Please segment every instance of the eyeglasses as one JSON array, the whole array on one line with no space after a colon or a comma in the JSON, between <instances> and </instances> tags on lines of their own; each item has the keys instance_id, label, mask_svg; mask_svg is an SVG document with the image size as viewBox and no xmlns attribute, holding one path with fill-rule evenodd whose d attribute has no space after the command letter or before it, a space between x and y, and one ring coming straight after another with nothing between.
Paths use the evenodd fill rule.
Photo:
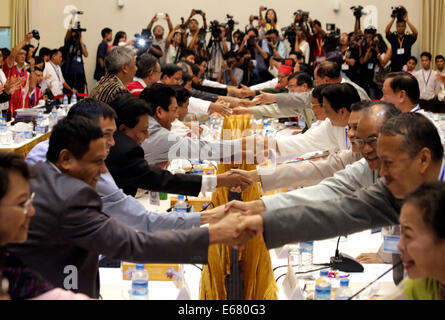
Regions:
<instances>
[{"instance_id":1,"label":"eyeglasses","mask_svg":"<svg viewBox=\"0 0 445 320\"><path fill-rule=\"evenodd\" d=\"M23 212L26 216L28 213L29 209L31 206L35 197L35 193L32 193L28 200L22 205L3 205L1 206L10 207L19 207L23 209Z\"/></svg>"},{"instance_id":2,"label":"eyeglasses","mask_svg":"<svg viewBox=\"0 0 445 320\"><path fill-rule=\"evenodd\" d=\"M360 148L364 148L364 147L366 144L370 146L370 147L375 149L377 145L378 137L371 137L365 140L360 138L356 138L355 140L355 144Z\"/></svg>"}]
</instances>

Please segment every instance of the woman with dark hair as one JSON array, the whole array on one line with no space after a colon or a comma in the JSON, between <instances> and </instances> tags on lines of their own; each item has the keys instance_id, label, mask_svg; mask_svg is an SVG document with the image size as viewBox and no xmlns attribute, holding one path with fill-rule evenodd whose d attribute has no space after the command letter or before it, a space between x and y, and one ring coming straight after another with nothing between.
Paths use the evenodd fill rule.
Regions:
<instances>
[{"instance_id":1,"label":"woman with dark hair","mask_svg":"<svg viewBox=\"0 0 445 320\"><path fill-rule=\"evenodd\" d=\"M405 198L405 202L401 210L400 223L402 232L398 247L401 252L403 264L408 276L398 287L396 292L386 298L397 300L445 300L445 214L444 210L445 204L445 182L434 181L426 183L422 185Z\"/></svg>"},{"instance_id":2,"label":"woman with dark hair","mask_svg":"<svg viewBox=\"0 0 445 320\"><path fill-rule=\"evenodd\" d=\"M2 291L6 292L12 300L37 299L45 300L74 299L88 299L86 295L77 294L53 287L50 283L46 281L38 274L26 267L20 259L6 249L5 245L12 243L22 243L26 241L28 237L28 227L35 212L32 202L35 194L30 194L30 190L28 180L30 176L30 172L22 157L14 153L10 153L0 152L0 273L3 279L1 284L0 296Z\"/></svg>"},{"instance_id":3,"label":"woman with dark hair","mask_svg":"<svg viewBox=\"0 0 445 320\"><path fill-rule=\"evenodd\" d=\"M114 47L118 46L123 45L125 46L127 43L127 34L123 31L118 31L116 34L112 46L113 44L113 48Z\"/></svg>"},{"instance_id":4,"label":"woman with dark hair","mask_svg":"<svg viewBox=\"0 0 445 320\"><path fill-rule=\"evenodd\" d=\"M381 92L386 76L391 72L391 68L392 48L387 46L387 45L381 34L377 34L374 38L374 43L376 44L375 48L377 55L377 59L378 61L375 70L373 82L375 83L380 91L378 97L380 99L383 95Z\"/></svg>"}]
</instances>

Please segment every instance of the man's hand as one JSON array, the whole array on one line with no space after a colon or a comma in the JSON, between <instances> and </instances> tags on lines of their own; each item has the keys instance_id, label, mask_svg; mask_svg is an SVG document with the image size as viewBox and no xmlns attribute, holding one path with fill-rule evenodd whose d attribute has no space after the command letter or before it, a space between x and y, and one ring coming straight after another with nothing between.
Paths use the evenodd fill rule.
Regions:
<instances>
[{"instance_id":1,"label":"man's hand","mask_svg":"<svg viewBox=\"0 0 445 320\"><path fill-rule=\"evenodd\" d=\"M258 105L262 105L276 103L277 101L277 96L274 94L267 93L261 92L261 94L257 96L256 97L253 101Z\"/></svg>"},{"instance_id":2,"label":"man's hand","mask_svg":"<svg viewBox=\"0 0 445 320\"><path fill-rule=\"evenodd\" d=\"M209 243L210 245L222 243L227 245L236 247L242 249L245 244L251 239L255 237L255 233L250 231L249 229L243 230L244 232L238 231L238 226L242 220L242 214L238 213L227 215L224 219L223 219L217 223L209 226Z\"/></svg>"},{"instance_id":3,"label":"man's hand","mask_svg":"<svg viewBox=\"0 0 445 320\"><path fill-rule=\"evenodd\" d=\"M261 215L252 215L248 216L244 215L242 216L237 216L237 219L240 220L236 228L234 235L235 239L233 240L237 243L241 243L241 246L237 245L236 244L236 248L243 249L245 243L245 239L247 238L251 239L256 237L262 234L264 230L263 229L263 219Z\"/></svg>"},{"instance_id":4,"label":"man's hand","mask_svg":"<svg viewBox=\"0 0 445 320\"><path fill-rule=\"evenodd\" d=\"M248 156L252 156L255 164L260 164L264 163L268 160L269 156L269 149L276 149L276 144L275 140L266 137L252 136L247 137L242 137L242 150L245 154L243 156L247 158ZM250 159L245 159L248 160Z\"/></svg>"},{"instance_id":5,"label":"man's hand","mask_svg":"<svg viewBox=\"0 0 445 320\"><path fill-rule=\"evenodd\" d=\"M264 204L262 200L258 200L254 201L246 202L236 201L232 201L225 205L224 210L225 214L227 214L237 212L243 213L245 215L259 215L266 211L265 205Z\"/></svg>"},{"instance_id":6,"label":"man's hand","mask_svg":"<svg viewBox=\"0 0 445 320\"><path fill-rule=\"evenodd\" d=\"M12 77L8 79L4 85L4 88L3 88L6 94L11 94L21 87L26 80L25 78L16 77Z\"/></svg>"},{"instance_id":7,"label":"man's hand","mask_svg":"<svg viewBox=\"0 0 445 320\"><path fill-rule=\"evenodd\" d=\"M229 106L219 103L212 103L209 108L209 114L217 113L224 117L227 117L231 115L232 113L232 111Z\"/></svg>"},{"instance_id":8,"label":"man's hand","mask_svg":"<svg viewBox=\"0 0 445 320\"><path fill-rule=\"evenodd\" d=\"M234 112L231 114L236 115L243 115L252 114L252 110L250 108L244 107L237 107L232 110Z\"/></svg>"},{"instance_id":9,"label":"man's hand","mask_svg":"<svg viewBox=\"0 0 445 320\"><path fill-rule=\"evenodd\" d=\"M34 33L30 32L25 36L25 39L27 42L31 40L33 38L33 34Z\"/></svg>"},{"instance_id":10,"label":"man's hand","mask_svg":"<svg viewBox=\"0 0 445 320\"><path fill-rule=\"evenodd\" d=\"M223 174L217 175L217 188L225 187L230 189L235 188L239 188L238 190L242 192L246 191L254 182L251 179L244 175L231 171L230 171Z\"/></svg>"},{"instance_id":11,"label":"man's hand","mask_svg":"<svg viewBox=\"0 0 445 320\"><path fill-rule=\"evenodd\" d=\"M364 254L360 254L356 259L359 263L370 264L383 264L384 262L382 258L376 253L362 253Z\"/></svg>"},{"instance_id":12,"label":"man's hand","mask_svg":"<svg viewBox=\"0 0 445 320\"><path fill-rule=\"evenodd\" d=\"M252 90L248 87L242 84L241 85L241 91L240 98L255 97L256 94L254 90Z\"/></svg>"}]
</instances>

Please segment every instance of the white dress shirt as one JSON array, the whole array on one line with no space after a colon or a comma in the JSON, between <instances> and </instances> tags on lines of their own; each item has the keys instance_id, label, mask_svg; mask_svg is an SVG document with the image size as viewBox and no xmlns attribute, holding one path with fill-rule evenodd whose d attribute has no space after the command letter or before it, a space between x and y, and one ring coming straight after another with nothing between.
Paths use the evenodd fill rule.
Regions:
<instances>
[{"instance_id":1,"label":"white dress shirt","mask_svg":"<svg viewBox=\"0 0 445 320\"><path fill-rule=\"evenodd\" d=\"M58 96L63 94L63 85L65 82L65 80L62 73L61 67L57 65L55 65L51 62L47 62L45 65L45 68L43 73L43 77L46 78L46 76L50 75L50 78L43 81L41 89L44 91L49 87L54 96Z\"/></svg>"},{"instance_id":2,"label":"white dress shirt","mask_svg":"<svg viewBox=\"0 0 445 320\"><path fill-rule=\"evenodd\" d=\"M431 69L427 70L421 69L415 73L415 77L416 77L419 83L420 93L420 99L425 100L433 100L438 94L440 90L440 84L437 79L437 72Z\"/></svg>"}]
</instances>

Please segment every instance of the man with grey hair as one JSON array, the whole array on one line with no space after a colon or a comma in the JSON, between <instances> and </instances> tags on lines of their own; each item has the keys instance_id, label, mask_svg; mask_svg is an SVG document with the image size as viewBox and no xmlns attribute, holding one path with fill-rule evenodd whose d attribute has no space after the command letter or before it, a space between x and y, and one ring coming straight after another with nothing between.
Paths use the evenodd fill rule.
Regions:
<instances>
[{"instance_id":1,"label":"man with grey hair","mask_svg":"<svg viewBox=\"0 0 445 320\"><path fill-rule=\"evenodd\" d=\"M135 53L131 49L123 47L114 47L107 55L105 59L105 68L107 73L106 76L102 77L93 90L90 97L108 104L114 100L118 95L129 92L126 85L132 82L137 70Z\"/></svg>"}]
</instances>

